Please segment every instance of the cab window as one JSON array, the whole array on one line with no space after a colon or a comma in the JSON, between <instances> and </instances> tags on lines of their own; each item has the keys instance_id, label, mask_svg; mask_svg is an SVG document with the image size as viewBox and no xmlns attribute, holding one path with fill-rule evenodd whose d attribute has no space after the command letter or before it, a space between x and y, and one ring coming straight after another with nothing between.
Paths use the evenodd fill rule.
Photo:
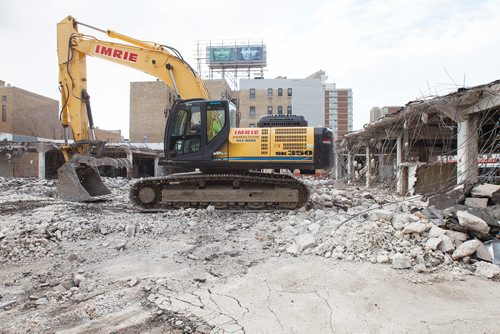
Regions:
<instances>
[{"instance_id":1,"label":"cab window","mask_svg":"<svg viewBox=\"0 0 500 334\"><path fill-rule=\"evenodd\" d=\"M170 150L177 155L192 153L199 151L201 147L201 111L199 106L194 106L180 109L177 112L172 133L171 144Z\"/></svg>"},{"instance_id":2,"label":"cab window","mask_svg":"<svg viewBox=\"0 0 500 334\"><path fill-rule=\"evenodd\" d=\"M225 109L213 109L209 108L207 111L207 142L209 142L216 136L221 132L225 124Z\"/></svg>"}]
</instances>

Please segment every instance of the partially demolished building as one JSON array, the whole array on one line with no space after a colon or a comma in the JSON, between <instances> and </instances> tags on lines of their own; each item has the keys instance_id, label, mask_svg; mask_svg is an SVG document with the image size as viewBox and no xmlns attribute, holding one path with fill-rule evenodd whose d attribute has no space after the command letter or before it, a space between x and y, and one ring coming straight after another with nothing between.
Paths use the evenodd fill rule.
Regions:
<instances>
[{"instance_id":1,"label":"partially demolished building","mask_svg":"<svg viewBox=\"0 0 500 334\"><path fill-rule=\"evenodd\" d=\"M500 126L500 80L488 84L467 88L460 88L455 92L444 96L410 102L396 113L387 114L384 118L368 124L361 130L347 134L336 146L337 163L335 173L338 180L355 181L365 181L367 187L375 183L391 184L403 195L416 193L427 194L447 190L459 185L470 185L484 182L500 184Z\"/></svg>"}]
</instances>

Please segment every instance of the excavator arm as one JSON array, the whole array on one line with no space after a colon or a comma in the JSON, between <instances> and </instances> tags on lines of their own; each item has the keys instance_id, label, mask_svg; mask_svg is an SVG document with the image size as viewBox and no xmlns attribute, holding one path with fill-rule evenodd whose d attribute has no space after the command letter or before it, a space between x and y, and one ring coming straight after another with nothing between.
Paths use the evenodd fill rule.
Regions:
<instances>
[{"instance_id":1,"label":"excavator arm","mask_svg":"<svg viewBox=\"0 0 500 334\"><path fill-rule=\"evenodd\" d=\"M202 81L190 66L174 48L150 42L141 41L125 35L109 30L103 30L77 21L73 17L69 16L57 24L57 43L59 66L59 82L62 106L61 115L61 121L64 131L65 144L61 148L66 164L59 169L59 180L58 187L59 195L64 199L74 201L90 201L96 196L108 194L109 190L102 182L96 167L103 164L109 164L109 159L104 159L104 163L89 157L93 150L102 150L103 146L96 141L87 85L86 62L86 56L96 57L122 65L130 67L151 75L162 81L175 91L179 100L198 98L208 99L209 95ZM128 44L100 40L88 35L83 34L78 31L79 24L103 33L110 37ZM74 142L69 145L67 129L71 129Z\"/></svg>"}]
</instances>

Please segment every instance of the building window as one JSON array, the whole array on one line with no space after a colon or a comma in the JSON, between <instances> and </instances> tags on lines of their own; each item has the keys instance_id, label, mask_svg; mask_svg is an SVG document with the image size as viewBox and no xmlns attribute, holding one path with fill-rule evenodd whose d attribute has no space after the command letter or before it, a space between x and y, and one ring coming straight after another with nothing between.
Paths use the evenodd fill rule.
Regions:
<instances>
[{"instance_id":1,"label":"building window","mask_svg":"<svg viewBox=\"0 0 500 334\"><path fill-rule=\"evenodd\" d=\"M255 123L250 123L249 126L251 128L255 128Z\"/></svg>"},{"instance_id":2,"label":"building window","mask_svg":"<svg viewBox=\"0 0 500 334\"><path fill-rule=\"evenodd\" d=\"M278 106L278 108L277 112L279 115L283 114L283 107L282 106Z\"/></svg>"},{"instance_id":3,"label":"building window","mask_svg":"<svg viewBox=\"0 0 500 334\"><path fill-rule=\"evenodd\" d=\"M268 114L271 115L272 115L273 111L273 107L272 106L268 106Z\"/></svg>"},{"instance_id":4,"label":"building window","mask_svg":"<svg viewBox=\"0 0 500 334\"><path fill-rule=\"evenodd\" d=\"M272 88L268 88L268 97L272 97L273 95L273 89Z\"/></svg>"},{"instance_id":5,"label":"building window","mask_svg":"<svg viewBox=\"0 0 500 334\"><path fill-rule=\"evenodd\" d=\"M278 96L283 96L283 89L282 88L278 88Z\"/></svg>"},{"instance_id":6,"label":"building window","mask_svg":"<svg viewBox=\"0 0 500 334\"><path fill-rule=\"evenodd\" d=\"M292 106L287 106L287 114L290 115L292 114Z\"/></svg>"},{"instance_id":7,"label":"building window","mask_svg":"<svg viewBox=\"0 0 500 334\"><path fill-rule=\"evenodd\" d=\"M2 96L2 100L3 104L6 102L7 98L7 96Z\"/></svg>"},{"instance_id":8,"label":"building window","mask_svg":"<svg viewBox=\"0 0 500 334\"><path fill-rule=\"evenodd\" d=\"M2 122L6 122L7 120L7 114L6 105L2 105L2 113L1 118Z\"/></svg>"},{"instance_id":9,"label":"building window","mask_svg":"<svg viewBox=\"0 0 500 334\"><path fill-rule=\"evenodd\" d=\"M287 94L290 98L292 95L292 88L288 88L287 90Z\"/></svg>"},{"instance_id":10,"label":"building window","mask_svg":"<svg viewBox=\"0 0 500 334\"><path fill-rule=\"evenodd\" d=\"M255 106L250 106L249 111L249 116L254 117L256 114Z\"/></svg>"},{"instance_id":11,"label":"building window","mask_svg":"<svg viewBox=\"0 0 500 334\"><path fill-rule=\"evenodd\" d=\"M251 88L249 92L249 95L250 99L255 99L256 95L256 92L255 88Z\"/></svg>"}]
</instances>

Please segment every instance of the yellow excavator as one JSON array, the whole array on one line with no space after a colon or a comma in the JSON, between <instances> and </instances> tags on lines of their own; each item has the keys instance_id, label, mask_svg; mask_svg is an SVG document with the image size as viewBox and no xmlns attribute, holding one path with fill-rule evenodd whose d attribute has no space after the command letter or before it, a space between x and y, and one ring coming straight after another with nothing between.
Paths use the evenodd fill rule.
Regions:
<instances>
[{"instance_id":1,"label":"yellow excavator","mask_svg":"<svg viewBox=\"0 0 500 334\"><path fill-rule=\"evenodd\" d=\"M65 144L61 148L66 163L58 170L58 193L63 199L71 201L92 201L110 193L100 177L97 167L103 165L112 165L118 167L130 167L130 160L102 158L104 143L97 141L95 136L86 78L86 56L93 56L145 72L163 81L176 92L177 99L169 113L165 131L163 156L159 161L175 173L162 177L148 178L137 181L131 186L130 197L133 204L145 210L159 210L180 207L205 207L211 204L218 208L247 209L292 209L300 207L308 201L309 195L307 187L299 180L291 175L262 172L263 169L298 169L302 170L329 169L333 161L332 131L328 128L297 126L280 120L278 127L252 128L236 128L236 108L229 100L210 100L208 92L199 76L174 48L156 43L142 41L110 30L104 30L79 22L70 15L57 24L57 38L59 65L59 80L62 102L61 120L65 135ZM78 32L79 25L96 30L128 44L105 41ZM74 141L70 143L67 129L71 129Z\"/></svg>"}]
</instances>

